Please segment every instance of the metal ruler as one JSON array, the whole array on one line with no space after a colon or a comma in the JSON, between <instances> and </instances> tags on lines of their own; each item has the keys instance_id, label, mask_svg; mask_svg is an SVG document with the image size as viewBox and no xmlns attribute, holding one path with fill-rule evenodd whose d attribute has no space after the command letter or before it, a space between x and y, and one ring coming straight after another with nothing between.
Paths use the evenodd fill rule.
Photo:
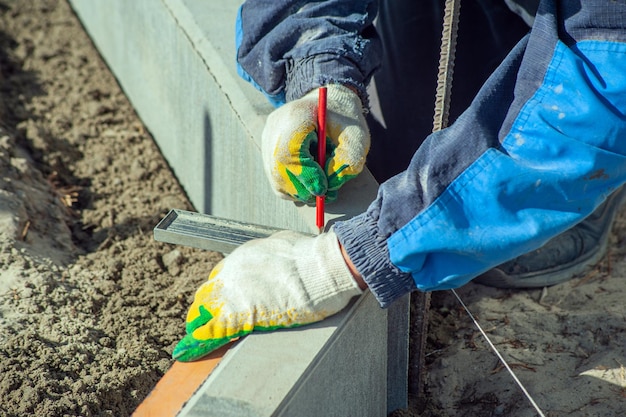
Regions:
<instances>
[{"instance_id":1,"label":"metal ruler","mask_svg":"<svg viewBox=\"0 0 626 417\"><path fill-rule=\"evenodd\" d=\"M168 243L176 244L228 254L242 244L250 240L268 237L282 229L267 226L248 223L187 211L174 209L169 212L157 225L153 230L155 240Z\"/></svg>"}]
</instances>

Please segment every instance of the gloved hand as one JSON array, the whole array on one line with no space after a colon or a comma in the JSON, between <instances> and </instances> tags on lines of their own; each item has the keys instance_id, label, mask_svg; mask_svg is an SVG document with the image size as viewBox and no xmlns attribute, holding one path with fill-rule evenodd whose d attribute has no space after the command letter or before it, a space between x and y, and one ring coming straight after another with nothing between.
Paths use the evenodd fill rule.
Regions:
<instances>
[{"instance_id":1,"label":"gloved hand","mask_svg":"<svg viewBox=\"0 0 626 417\"><path fill-rule=\"evenodd\" d=\"M346 307L352 297L362 293L345 263L335 233L331 231L315 237L310 237L289 231L278 232L268 238L249 241L236 249L214 268L208 279L197 291L187 316L186 327L187 334L174 349L173 358L182 361L193 361L226 344L231 340L248 334L254 330L267 331L304 325L319 321L338 312Z\"/></svg>"},{"instance_id":2,"label":"gloved hand","mask_svg":"<svg viewBox=\"0 0 626 417\"><path fill-rule=\"evenodd\" d=\"M312 203L316 196L326 195L326 200L330 202L336 199L338 189L345 183L356 176L362 171L370 145L370 135L363 113L361 100L355 92L343 85L327 85L327 114L326 118L327 146L326 166L322 169L315 160L314 155L317 155L317 123L318 89L313 90L301 98L287 103L270 114L267 120L262 136L262 151L266 173L276 194L282 198Z\"/></svg>"}]
</instances>

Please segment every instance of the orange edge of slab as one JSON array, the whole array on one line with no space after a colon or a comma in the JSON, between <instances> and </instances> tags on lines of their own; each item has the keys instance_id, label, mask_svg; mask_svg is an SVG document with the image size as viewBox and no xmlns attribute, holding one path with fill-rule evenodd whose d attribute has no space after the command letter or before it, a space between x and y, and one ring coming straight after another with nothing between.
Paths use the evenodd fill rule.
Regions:
<instances>
[{"instance_id":1,"label":"orange edge of slab","mask_svg":"<svg viewBox=\"0 0 626 417\"><path fill-rule=\"evenodd\" d=\"M176 361L159 381L150 393L137 408L131 417L172 417L176 416L214 369L231 346L231 343L213 352L206 357L200 360L192 362L182 362Z\"/></svg>"}]
</instances>

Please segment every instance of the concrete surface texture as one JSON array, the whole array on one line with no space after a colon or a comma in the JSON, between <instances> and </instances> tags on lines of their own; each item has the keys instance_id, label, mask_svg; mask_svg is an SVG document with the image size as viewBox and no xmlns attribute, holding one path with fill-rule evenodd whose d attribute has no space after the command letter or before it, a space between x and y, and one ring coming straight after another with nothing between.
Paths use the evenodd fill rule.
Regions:
<instances>
[{"instance_id":1,"label":"concrete surface texture","mask_svg":"<svg viewBox=\"0 0 626 417\"><path fill-rule=\"evenodd\" d=\"M368 292L340 314L322 322L303 328L277 332L251 334L246 341L235 346L227 353L196 395L181 412L179 416L233 416L346 416L350 415L369 416L381 416L386 414L386 359L384 347L379 344L385 339L370 336L386 332L386 314L370 314L372 310L378 308L376 301Z\"/></svg>"},{"instance_id":2,"label":"concrete surface texture","mask_svg":"<svg viewBox=\"0 0 626 417\"><path fill-rule=\"evenodd\" d=\"M274 197L264 176L259 147L265 117L272 109L261 94L237 76L234 61L234 23L240 1L159 0L93 2L86 0L70 0L71 4L102 55L160 148L197 210L208 214L259 224L308 232L316 230L314 208L294 204ZM321 415L341 415L378 416L406 405L406 376L408 349L408 300L396 303L389 312L381 309L367 293L351 308L329 321L298 330L249 336L231 350L187 406L182 415L195 415L202 410L222 410L217 415L278 415L319 416L321 406L328 410ZM375 197L377 185L368 171L342 189L339 202L326 207L329 222L361 213ZM392 318L393 326L387 326L387 312ZM388 338L379 336L390 331ZM251 185L250 178L259 180Z\"/></svg>"},{"instance_id":3,"label":"concrete surface texture","mask_svg":"<svg viewBox=\"0 0 626 417\"><path fill-rule=\"evenodd\" d=\"M260 153L260 138L266 116L273 109L261 94L237 75L235 66L234 25L239 1L212 2L171 0L123 2L119 0L103 3L76 0L71 2L90 35L167 159L190 199L198 211L218 216L288 229L310 232L315 230L312 207L297 207L292 203L275 198L265 178ZM375 197L377 184L367 171L346 187L337 204L327 205L327 219L343 218L362 212ZM250 178L258 182L251 185Z\"/></svg>"}]
</instances>

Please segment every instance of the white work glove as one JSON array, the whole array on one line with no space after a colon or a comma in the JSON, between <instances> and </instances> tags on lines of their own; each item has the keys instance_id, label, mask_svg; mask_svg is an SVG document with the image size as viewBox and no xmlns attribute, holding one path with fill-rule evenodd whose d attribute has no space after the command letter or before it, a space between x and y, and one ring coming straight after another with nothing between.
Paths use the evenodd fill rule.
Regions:
<instances>
[{"instance_id":1,"label":"white work glove","mask_svg":"<svg viewBox=\"0 0 626 417\"><path fill-rule=\"evenodd\" d=\"M262 136L262 152L265 170L274 191L281 198L311 203L315 200L315 196L325 196L328 202L336 199L338 189L345 183L359 174L363 169L370 146L370 133L364 117L361 100L355 92L345 86L332 84L327 86L327 96L326 131L327 135L326 166L321 168L313 156L317 154L317 123L318 89L313 90L301 98L287 103L270 114L267 120Z\"/></svg>"},{"instance_id":2,"label":"white work glove","mask_svg":"<svg viewBox=\"0 0 626 417\"><path fill-rule=\"evenodd\" d=\"M362 293L354 279L343 258L336 235L332 231L312 238L292 231L283 231L264 239L252 240L239 247L218 264L210 274L209 279L197 291L187 316L186 327L187 334L174 349L173 358L182 361L191 361L199 359L233 339L244 336L253 331L266 331L299 326L319 321L338 312L347 306L351 298Z\"/></svg>"}]
</instances>

